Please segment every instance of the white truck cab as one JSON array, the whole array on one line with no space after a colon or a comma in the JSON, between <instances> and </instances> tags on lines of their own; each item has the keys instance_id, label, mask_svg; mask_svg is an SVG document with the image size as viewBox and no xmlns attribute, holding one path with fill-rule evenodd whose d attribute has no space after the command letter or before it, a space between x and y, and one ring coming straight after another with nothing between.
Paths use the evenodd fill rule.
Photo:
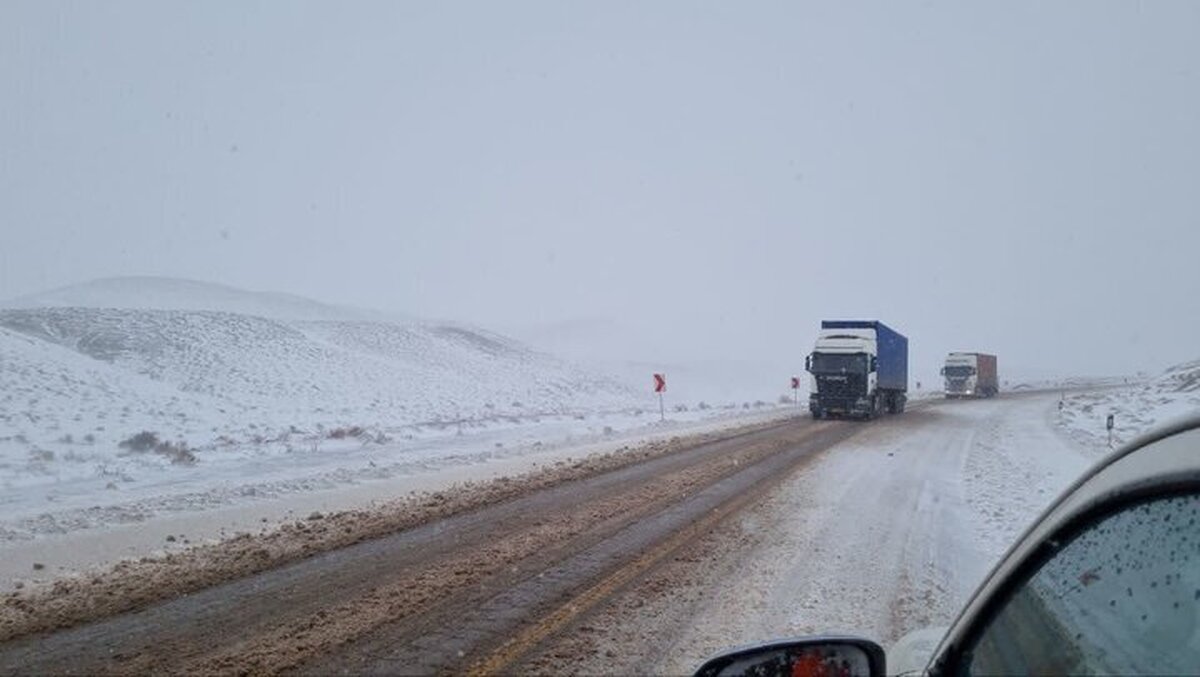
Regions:
<instances>
[{"instance_id":1,"label":"white truck cab","mask_svg":"<svg viewBox=\"0 0 1200 677\"><path fill-rule=\"evenodd\" d=\"M947 356L941 373L945 380L945 397L950 398L966 397L970 398L993 397L999 393L996 356L990 354L974 352L951 352Z\"/></svg>"},{"instance_id":2,"label":"white truck cab","mask_svg":"<svg viewBox=\"0 0 1200 677\"><path fill-rule=\"evenodd\" d=\"M817 409L822 415L828 412L844 413L873 411L874 407L870 398L876 391L877 375L873 368L878 356L877 340L873 329L821 329L809 360L808 370L812 373L814 389L813 400L819 402Z\"/></svg>"},{"instance_id":3,"label":"white truck cab","mask_svg":"<svg viewBox=\"0 0 1200 677\"><path fill-rule=\"evenodd\" d=\"M945 379L945 393L948 398L963 396L974 396L977 391L978 383L978 376L977 355L973 353L952 352L948 354L941 372Z\"/></svg>"},{"instance_id":4,"label":"white truck cab","mask_svg":"<svg viewBox=\"0 0 1200 677\"><path fill-rule=\"evenodd\" d=\"M832 416L842 416L867 419L886 413L901 413L905 408L907 385L907 339L881 322L873 320L827 320L822 322L813 350L806 360L806 369L812 376L813 387L809 401L809 409L814 418L820 419Z\"/></svg>"}]
</instances>

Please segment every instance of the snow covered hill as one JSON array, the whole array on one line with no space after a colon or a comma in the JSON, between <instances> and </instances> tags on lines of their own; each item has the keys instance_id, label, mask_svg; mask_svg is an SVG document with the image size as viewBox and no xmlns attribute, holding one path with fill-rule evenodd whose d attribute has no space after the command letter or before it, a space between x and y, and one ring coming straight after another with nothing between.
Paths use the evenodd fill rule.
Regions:
<instances>
[{"instance_id":1,"label":"snow covered hill","mask_svg":"<svg viewBox=\"0 0 1200 677\"><path fill-rule=\"evenodd\" d=\"M1106 418L1111 413L1114 417L1113 447L1118 446L1159 425L1185 414L1200 412L1200 359L1171 367L1162 374L1142 384L1127 388L1122 387L1067 395L1058 416L1059 425L1075 440L1086 447L1100 452L1108 449Z\"/></svg>"},{"instance_id":2,"label":"snow covered hill","mask_svg":"<svg viewBox=\"0 0 1200 677\"><path fill-rule=\"evenodd\" d=\"M288 320L351 320L378 319L407 320L411 318L374 311L327 304L290 294L248 291L220 284L183 279L148 276L130 276L101 279L20 297L0 303L4 308L42 308L65 307L109 308L147 310L209 310Z\"/></svg>"},{"instance_id":3,"label":"snow covered hill","mask_svg":"<svg viewBox=\"0 0 1200 677\"><path fill-rule=\"evenodd\" d=\"M299 424L314 421L328 424L374 422L392 424L498 415L523 415L527 410L557 412L582 407L626 406L631 394L616 384L497 336L461 327L364 321L286 321L224 312L74 308L0 310L0 328L72 351L131 374L173 387L182 394L201 395L226 404L225 409L280 423Z\"/></svg>"},{"instance_id":4,"label":"snow covered hill","mask_svg":"<svg viewBox=\"0 0 1200 677\"><path fill-rule=\"evenodd\" d=\"M461 325L394 319L282 295L254 293L203 283L155 278L121 278L20 299L0 311L0 485L5 487L86 478L126 477L138 466L167 467L211 459L230 450L263 454L332 439L353 438L354 443L381 442L422 429L532 422L540 417L623 411L647 404L648 398L613 380L487 331Z\"/></svg>"}]
</instances>

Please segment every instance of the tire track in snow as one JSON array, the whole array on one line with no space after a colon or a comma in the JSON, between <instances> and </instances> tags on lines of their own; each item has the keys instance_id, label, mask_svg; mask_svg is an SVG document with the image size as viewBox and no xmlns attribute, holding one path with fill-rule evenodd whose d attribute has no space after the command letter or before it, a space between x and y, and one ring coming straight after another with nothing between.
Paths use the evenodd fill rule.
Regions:
<instances>
[{"instance_id":1,"label":"tire track in snow","mask_svg":"<svg viewBox=\"0 0 1200 677\"><path fill-rule=\"evenodd\" d=\"M1076 449L1062 443L1045 414L1054 405L1055 393L981 401L938 402L922 410L868 424L854 438L821 453L751 509L717 529L579 625L578 631L521 667L524 672L551 673L567 665L579 673L682 673L694 670L705 657L727 647L779 637L842 631L874 637L886 646L910 631L949 623L1011 540L1087 465Z\"/></svg>"}]
</instances>

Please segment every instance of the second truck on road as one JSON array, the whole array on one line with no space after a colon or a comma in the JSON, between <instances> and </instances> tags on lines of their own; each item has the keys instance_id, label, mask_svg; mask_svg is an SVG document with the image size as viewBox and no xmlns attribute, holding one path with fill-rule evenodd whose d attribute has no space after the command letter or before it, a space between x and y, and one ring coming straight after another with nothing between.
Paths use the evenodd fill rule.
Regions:
<instances>
[{"instance_id":1,"label":"second truck on road","mask_svg":"<svg viewBox=\"0 0 1200 677\"><path fill-rule=\"evenodd\" d=\"M950 352L947 357L941 372L945 379L945 398L975 397L973 398L992 397L999 393L999 387L996 356L982 353L962 352Z\"/></svg>"},{"instance_id":2,"label":"second truck on road","mask_svg":"<svg viewBox=\"0 0 1200 677\"><path fill-rule=\"evenodd\" d=\"M809 407L813 418L820 419L836 415L860 418L872 418L883 413L900 413L905 409L908 375L908 339L881 322L872 320L827 320L823 322L813 352L806 360L806 370L812 374L814 388L810 396Z\"/></svg>"}]
</instances>

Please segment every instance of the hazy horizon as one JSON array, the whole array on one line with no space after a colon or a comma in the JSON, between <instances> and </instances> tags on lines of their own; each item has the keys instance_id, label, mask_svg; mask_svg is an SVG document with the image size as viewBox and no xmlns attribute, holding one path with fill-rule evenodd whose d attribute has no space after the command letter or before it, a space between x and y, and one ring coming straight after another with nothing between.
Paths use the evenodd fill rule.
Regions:
<instances>
[{"instance_id":1,"label":"hazy horizon","mask_svg":"<svg viewBox=\"0 0 1200 677\"><path fill-rule=\"evenodd\" d=\"M786 391L786 381L792 374L806 378L801 370L779 368L782 361L750 355L703 356L671 355L670 351L641 339L618 320L598 317L579 317L546 324L505 327L474 325L479 328L500 333L556 355L600 368L641 366L646 370L647 380L651 371L674 368L686 370L686 383L690 386L713 376L729 379L727 386L744 396L752 392L762 396ZM323 307L366 313L347 317L388 321L413 321L472 325L459 319L443 317L419 317L374 308L329 302L320 299L267 289L245 289L205 280L161 276L133 275L95 279L11 298L0 298L0 308L13 307L65 306L57 294L66 292L68 298L84 298L78 305L99 307L94 298L75 296L76 292L102 290L101 298L122 298L112 307L198 309L194 303L177 304L167 303L162 299L180 298L173 295L163 296L161 284L184 283L184 287L210 288L224 292L262 296L267 303L279 302L280 317L289 316L288 310L304 310L303 303L311 302ZM1085 373L1010 367L1002 362L1001 377L1014 383L1049 378L1135 376L1134 372L1107 372ZM941 382L936 373L941 364L941 355L925 365L914 360L909 381L922 384L923 389L938 389ZM144 295L114 295L108 282L137 283L144 286ZM261 309L244 309L220 300L198 306L205 309L261 314ZM799 361L811 350L810 339L803 347ZM292 319L311 317L302 311Z\"/></svg>"},{"instance_id":2,"label":"hazy horizon","mask_svg":"<svg viewBox=\"0 0 1200 677\"><path fill-rule=\"evenodd\" d=\"M1200 357L1200 268L1193 259L1200 248L1200 5L1192 3L801 4L557 3L110 3L8 2L0 11L0 131L0 300L98 279L139 274L186 278L358 307L471 323L527 339L565 327L573 351L603 359L751 362L798 372L822 318L878 318L910 337L914 378L930 379L950 350L993 351L1013 374L1100 375L1152 372Z\"/></svg>"}]
</instances>

